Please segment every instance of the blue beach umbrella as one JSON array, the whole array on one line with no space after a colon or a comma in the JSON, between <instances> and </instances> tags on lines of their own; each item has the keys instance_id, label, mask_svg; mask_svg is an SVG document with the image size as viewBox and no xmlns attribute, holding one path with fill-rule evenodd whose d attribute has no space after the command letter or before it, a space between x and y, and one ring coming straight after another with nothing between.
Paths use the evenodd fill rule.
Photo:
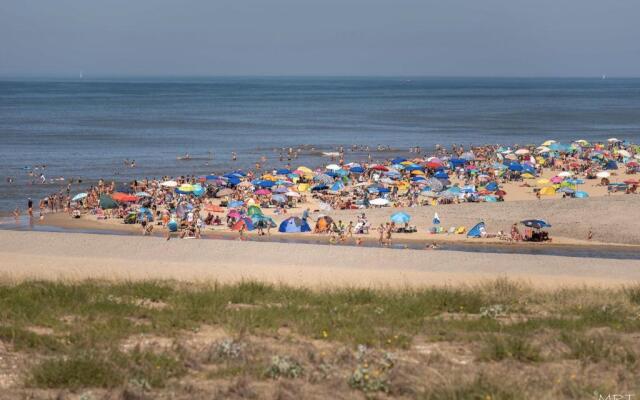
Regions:
<instances>
[{"instance_id":1,"label":"blue beach umbrella","mask_svg":"<svg viewBox=\"0 0 640 400\"><path fill-rule=\"evenodd\" d=\"M407 213L401 212L397 212L393 214L392 214L390 218L391 220L392 221L398 224L404 224L409 222L411 218Z\"/></svg>"}]
</instances>

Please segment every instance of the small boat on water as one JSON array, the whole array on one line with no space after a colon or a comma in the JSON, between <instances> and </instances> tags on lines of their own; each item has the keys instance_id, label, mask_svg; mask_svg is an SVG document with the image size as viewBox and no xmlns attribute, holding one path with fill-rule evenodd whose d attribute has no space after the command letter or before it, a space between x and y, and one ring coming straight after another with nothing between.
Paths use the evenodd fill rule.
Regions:
<instances>
[{"instance_id":1,"label":"small boat on water","mask_svg":"<svg viewBox=\"0 0 640 400\"><path fill-rule=\"evenodd\" d=\"M188 154L186 154L182 156L178 156L177 159L179 161L187 160L191 160L191 158L190 154L186 153Z\"/></svg>"}]
</instances>

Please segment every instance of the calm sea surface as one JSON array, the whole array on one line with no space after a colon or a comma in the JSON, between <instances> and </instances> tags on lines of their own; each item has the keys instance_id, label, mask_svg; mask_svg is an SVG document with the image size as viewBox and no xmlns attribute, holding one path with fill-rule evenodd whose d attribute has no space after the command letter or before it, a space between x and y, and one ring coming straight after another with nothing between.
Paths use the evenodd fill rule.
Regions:
<instances>
[{"instance_id":1,"label":"calm sea surface","mask_svg":"<svg viewBox=\"0 0 640 400\"><path fill-rule=\"evenodd\" d=\"M315 152L308 148L292 165L323 163L318 150L329 151L339 145L389 145L399 151L388 153L373 153L374 159L404 153L409 146L431 147L436 144L535 143L551 138L567 142L573 139L602 140L612 136L640 143L640 79L477 79L331 78L203 78L199 79L126 80L0 81L0 210L11 210L17 205L24 209L27 196L38 198L67 185L51 178L81 178L90 183L100 178L122 181L136 177L210 173L250 167L263 156L268 158L267 166L280 166L279 155L273 148L306 145L315 147ZM46 163L47 184L33 184L27 170ZM124 159L136 159L136 168L125 168ZM192 161L177 161L176 156L189 152ZM350 159L364 159L367 153L355 153ZM238 162L231 163L231 151L238 152ZM15 178L12 184L7 183L7 177Z\"/></svg>"}]
</instances>

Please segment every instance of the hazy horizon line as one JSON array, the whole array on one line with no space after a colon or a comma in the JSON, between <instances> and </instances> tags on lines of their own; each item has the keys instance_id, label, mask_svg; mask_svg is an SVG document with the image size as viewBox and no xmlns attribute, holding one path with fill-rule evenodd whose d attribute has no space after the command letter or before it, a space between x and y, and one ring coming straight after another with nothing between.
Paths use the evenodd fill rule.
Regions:
<instances>
[{"instance_id":1,"label":"hazy horizon line","mask_svg":"<svg viewBox=\"0 0 640 400\"><path fill-rule=\"evenodd\" d=\"M245 74L196 74L192 75L172 74L91 74L87 74L81 71L74 75L70 74L24 74L0 73L0 79L5 80L85 80L85 81L115 79L209 79L232 78L242 79L253 78L344 78L348 79L353 78L373 78L428 79L601 79L634 79L638 79L640 76L579 75L443 75L367 74L360 75L346 74L265 74L261 75Z\"/></svg>"}]
</instances>

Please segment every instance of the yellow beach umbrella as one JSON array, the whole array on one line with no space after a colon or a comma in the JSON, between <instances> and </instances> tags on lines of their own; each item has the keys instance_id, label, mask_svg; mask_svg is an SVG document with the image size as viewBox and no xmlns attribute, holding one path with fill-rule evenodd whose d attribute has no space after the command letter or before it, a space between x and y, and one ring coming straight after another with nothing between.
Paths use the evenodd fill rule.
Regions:
<instances>
[{"instance_id":1,"label":"yellow beach umbrella","mask_svg":"<svg viewBox=\"0 0 640 400\"><path fill-rule=\"evenodd\" d=\"M184 192L193 192L195 189L193 185L189 184L183 184L177 188L179 189L177 190Z\"/></svg>"},{"instance_id":2,"label":"yellow beach umbrella","mask_svg":"<svg viewBox=\"0 0 640 400\"><path fill-rule=\"evenodd\" d=\"M525 173L521 175L523 177L521 178L527 179L531 179L535 178L535 176L529 173Z\"/></svg>"},{"instance_id":3,"label":"yellow beach umbrella","mask_svg":"<svg viewBox=\"0 0 640 400\"><path fill-rule=\"evenodd\" d=\"M305 183L302 183L297 186L298 191L300 192L304 192L309 190L309 184Z\"/></svg>"},{"instance_id":4,"label":"yellow beach umbrella","mask_svg":"<svg viewBox=\"0 0 640 400\"><path fill-rule=\"evenodd\" d=\"M536 181L536 184L540 186L547 185L550 183L550 180L545 178L541 178Z\"/></svg>"},{"instance_id":5,"label":"yellow beach umbrella","mask_svg":"<svg viewBox=\"0 0 640 400\"><path fill-rule=\"evenodd\" d=\"M549 187L544 187L540 189L540 194L543 195L550 196L555 195L556 191L554 187L548 186Z\"/></svg>"},{"instance_id":6,"label":"yellow beach umbrella","mask_svg":"<svg viewBox=\"0 0 640 400\"><path fill-rule=\"evenodd\" d=\"M544 142L543 141L542 146L549 146L557 142L554 140L548 140Z\"/></svg>"},{"instance_id":7,"label":"yellow beach umbrella","mask_svg":"<svg viewBox=\"0 0 640 400\"><path fill-rule=\"evenodd\" d=\"M296 169L306 174L311 174L314 172L311 169L305 166L300 166Z\"/></svg>"},{"instance_id":8,"label":"yellow beach umbrella","mask_svg":"<svg viewBox=\"0 0 640 400\"><path fill-rule=\"evenodd\" d=\"M419 170L413 170L412 172L411 170L411 175L425 175L425 173L423 171Z\"/></svg>"}]
</instances>

